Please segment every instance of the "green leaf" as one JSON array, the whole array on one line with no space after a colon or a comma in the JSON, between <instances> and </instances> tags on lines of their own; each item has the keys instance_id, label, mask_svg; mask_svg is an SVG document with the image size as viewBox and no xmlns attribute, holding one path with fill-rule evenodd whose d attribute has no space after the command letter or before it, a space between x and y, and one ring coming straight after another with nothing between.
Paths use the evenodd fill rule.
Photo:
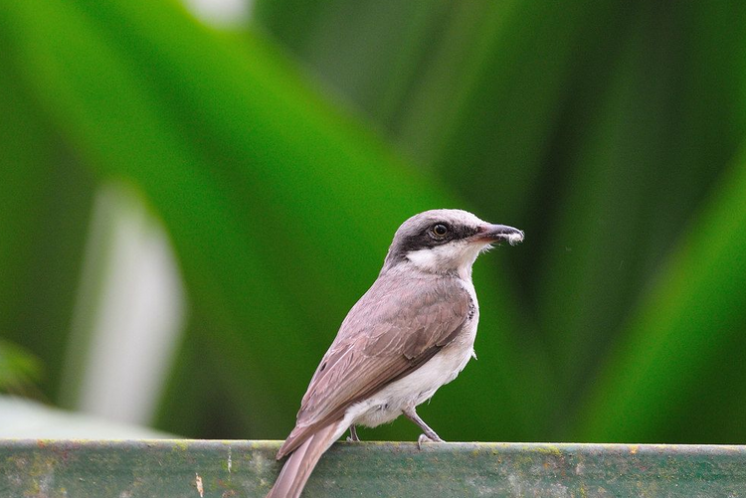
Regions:
<instances>
[{"instance_id":1,"label":"green leaf","mask_svg":"<svg viewBox=\"0 0 747 498\"><path fill-rule=\"evenodd\" d=\"M733 375L735 370L744 371L745 277L745 157L743 149L720 180L710 199L666 264L652 279L651 285L614 346L582 410L576 433L581 440L626 441L683 441L691 442L744 440L744 377Z\"/></svg>"},{"instance_id":2,"label":"green leaf","mask_svg":"<svg viewBox=\"0 0 747 498\"><path fill-rule=\"evenodd\" d=\"M39 381L42 369L40 361L23 348L4 340L0 340L0 392L11 393L17 394L26 392L33 384Z\"/></svg>"},{"instance_id":3,"label":"green leaf","mask_svg":"<svg viewBox=\"0 0 747 498\"><path fill-rule=\"evenodd\" d=\"M61 136L70 153L103 178L121 179L137 187L167 226L186 279L194 317L185 348L174 374L190 386L172 382L161 411L191 433L271 437L286 436L306 383L348 309L375 278L394 229L411 213L435 207L465 207L492 221L512 224L527 231L527 243L480 258L474 273L483 317L476 349L481 358L423 409L423 416L448 439L546 439L624 437L595 423L600 419L616 420L616 408L585 399L600 381L612 393L640 380L605 380L607 352L632 335L631 315L659 301L646 291L653 276L670 271L669 256L682 238L703 227L693 223L744 136L741 49L743 4L728 2L679 5L579 0L549 4L522 1L405 3L401 2L258 2L258 20L303 60L301 66L256 30L241 38L207 29L174 3L134 1L0 0L5 56L16 88L29 102L21 106L9 98L9 116L29 109ZM745 329L734 326L700 359L683 354L670 360L672 372L695 370L701 381L675 387L676 400L654 404L651 392L642 395L651 424L633 422L625 437L672 440L743 438L741 397L722 394L743 388L743 358L731 344L742 344ZM43 134L17 132L5 125L5 140L31 159L47 150ZM709 284L716 301L732 302L734 282L722 271ZM671 297L672 323L689 319L690 290ZM403 424L377 430L374 437L414 437L416 429ZM36 196L46 175L39 168L24 185ZM723 323L744 322L743 307L724 309ZM685 257L679 272L697 276L701 260ZM661 424L663 413L671 420L693 414L688 424ZM392 143L414 159L414 165L392 152ZM699 322L711 336L722 322ZM11 195L17 213L25 212L18 193ZM589 430L576 426L579 408ZM718 351L724 351L725 365L714 363ZM17 226L35 218L20 214Z\"/></svg>"},{"instance_id":4,"label":"green leaf","mask_svg":"<svg viewBox=\"0 0 747 498\"><path fill-rule=\"evenodd\" d=\"M303 389L347 309L375 278L394 230L407 216L424 209L455 204L433 178L413 172L378 139L350 118L338 113L310 89L277 50L253 35L241 49L215 36L169 4L106 2L54 2L7 4L8 21L24 34L13 40L26 62L26 77L47 112L100 173L124 178L141 188L169 229L188 283L190 298L209 315L212 331L208 343L263 410L246 416L261 437L283 436L290 429ZM494 393L499 402L507 390L518 400L524 387L504 380ZM508 349L498 368L486 372L491 379L515 362ZM500 426L517 425L519 418L497 415ZM470 391L471 405L479 404L480 392Z\"/></svg>"},{"instance_id":5,"label":"green leaf","mask_svg":"<svg viewBox=\"0 0 747 498\"><path fill-rule=\"evenodd\" d=\"M37 361L44 367L45 378L30 377L39 382L42 395L57 400L67 335L73 316L74 290L80 278L85 237L95 183L88 171L78 166L76 158L50 125L46 117L33 103L33 96L20 80L22 63L10 42L12 30L3 30L0 34L0 43L4 48L0 52L0 114L3 118L0 128L0 213L0 335L33 353L37 360L20 360L24 357L13 355L25 366L38 373Z\"/></svg>"},{"instance_id":6,"label":"green leaf","mask_svg":"<svg viewBox=\"0 0 747 498\"><path fill-rule=\"evenodd\" d=\"M351 10L337 1L296 10L294 1L258 1L256 13L261 22L330 85L364 111L425 168L430 167L483 216L519 226L528 232L523 250L502 254L493 274L510 278L515 291L487 297L503 303L501 320L508 316L510 338L489 344L488 355L498 350L521 356L524 367L499 372L511 379L526 376L525 396L538 396L539 402L530 401L530 438L567 438L587 387L594 384L598 365L641 296L641 291L688 225L745 133L742 119L744 68L741 56L743 4L732 2L660 5L643 2L430 2L420 10L401 2L370 2ZM485 408L486 417L502 409L496 401ZM715 405L726 408L732 402L722 398ZM740 340L738 330L732 330L731 340ZM505 398L503 405L523 401Z\"/></svg>"},{"instance_id":7,"label":"green leaf","mask_svg":"<svg viewBox=\"0 0 747 498\"><path fill-rule=\"evenodd\" d=\"M554 201L555 222L548 229L539 275L537 310L544 330L549 331L559 368L559 378L568 391L566 411L571 412L587 386L593 385L599 361L638 302L652 272L656 272L697 211L709 189L743 139L744 132L726 99L714 100L707 111L700 101L704 95L718 95L715 88L706 93L691 90L713 69L705 65L701 55L694 59L689 55L695 46L684 43L691 34L690 24L702 18L716 19L722 7L659 9L650 4L640 7L629 32L620 40L620 57L615 61L610 84L597 106L586 106L584 120L572 122L580 131L571 147L573 170L565 175L565 187ZM714 24L702 37L720 31ZM734 33L734 22L723 25Z\"/></svg>"}]
</instances>

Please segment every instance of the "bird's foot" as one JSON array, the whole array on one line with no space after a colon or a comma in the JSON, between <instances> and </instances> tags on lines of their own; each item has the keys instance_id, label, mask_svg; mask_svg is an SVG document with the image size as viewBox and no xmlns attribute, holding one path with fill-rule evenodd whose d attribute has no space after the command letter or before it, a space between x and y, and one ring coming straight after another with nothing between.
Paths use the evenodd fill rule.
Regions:
<instances>
[{"instance_id":1,"label":"bird's foot","mask_svg":"<svg viewBox=\"0 0 747 498\"><path fill-rule=\"evenodd\" d=\"M419 450L422 450L422 443L441 443L446 442L434 433L432 435L436 437L430 437L426 434L422 434L418 437L417 444Z\"/></svg>"},{"instance_id":2,"label":"bird's foot","mask_svg":"<svg viewBox=\"0 0 747 498\"><path fill-rule=\"evenodd\" d=\"M354 425L350 425L350 435L346 439L347 442L360 442L360 440L357 434L357 432Z\"/></svg>"}]
</instances>

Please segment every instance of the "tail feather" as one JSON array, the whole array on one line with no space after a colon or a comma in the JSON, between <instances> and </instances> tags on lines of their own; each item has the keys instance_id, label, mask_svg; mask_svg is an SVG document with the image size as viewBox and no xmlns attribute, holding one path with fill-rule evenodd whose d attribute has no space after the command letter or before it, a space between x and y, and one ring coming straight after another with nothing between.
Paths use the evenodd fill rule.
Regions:
<instances>
[{"instance_id":1,"label":"tail feather","mask_svg":"<svg viewBox=\"0 0 747 498\"><path fill-rule=\"evenodd\" d=\"M333 423L317 431L290 454L275 483L266 498L299 498L302 491L311 473L322 455L345 431L347 427L340 427L342 423Z\"/></svg>"}]
</instances>

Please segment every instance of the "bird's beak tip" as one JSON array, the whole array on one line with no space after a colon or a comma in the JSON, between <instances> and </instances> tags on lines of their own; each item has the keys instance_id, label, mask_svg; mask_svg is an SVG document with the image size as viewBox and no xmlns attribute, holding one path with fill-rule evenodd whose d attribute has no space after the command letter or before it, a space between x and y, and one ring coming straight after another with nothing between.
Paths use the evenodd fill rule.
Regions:
<instances>
[{"instance_id":1,"label":"bird's beak tip","mask_svg":"<svg viewBox=\"0 0 747 498\"><path fill-rule=\"evenodd\" d=\"M483 228L478 236L479 240L493 242L507 242L512 246L522 243L525 235L523 231L506 225L488 225Z\"/></svg>"},{"instance_id":2,"label":"bird's beak tip","mask_svg":"<svg viewBox=\"0 0 747 498\"><path fill-rule=\"evenodd\" d=\"M514 246L524 241L524 232L518 229L516 233L508 234L507 236L507 240L509 244L509 245Z\"/></svg>"}]
</instances>

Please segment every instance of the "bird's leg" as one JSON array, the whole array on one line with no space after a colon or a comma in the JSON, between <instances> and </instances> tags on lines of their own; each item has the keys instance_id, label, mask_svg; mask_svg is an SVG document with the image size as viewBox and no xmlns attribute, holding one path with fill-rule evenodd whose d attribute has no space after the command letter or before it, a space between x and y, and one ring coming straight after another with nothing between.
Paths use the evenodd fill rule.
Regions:
<instances>
[{"instance_id":1,"label":"bird's leg","mask_svg":"<svg viewBox=\"0 0 747 498\"><path fill-rule=\"evenodd\" d=\"M403 410L405 416L423 430L424 433L418 438L418 448L422 450L422 442L444 442L444 440L439 437L417 414L414 407Z\"/></svg>"},{"instance_id":2,"label":"bird's leg","mask_svg":"<svg viewBox=\"0 0 747 498\"><path fill-rule=\"evenodd\" d=\"M350 432L350 436L347 437L346 441L349 442L360 442L355 426L356 425L351 425L349 428Z\"/></svg>"}]
</instances>

